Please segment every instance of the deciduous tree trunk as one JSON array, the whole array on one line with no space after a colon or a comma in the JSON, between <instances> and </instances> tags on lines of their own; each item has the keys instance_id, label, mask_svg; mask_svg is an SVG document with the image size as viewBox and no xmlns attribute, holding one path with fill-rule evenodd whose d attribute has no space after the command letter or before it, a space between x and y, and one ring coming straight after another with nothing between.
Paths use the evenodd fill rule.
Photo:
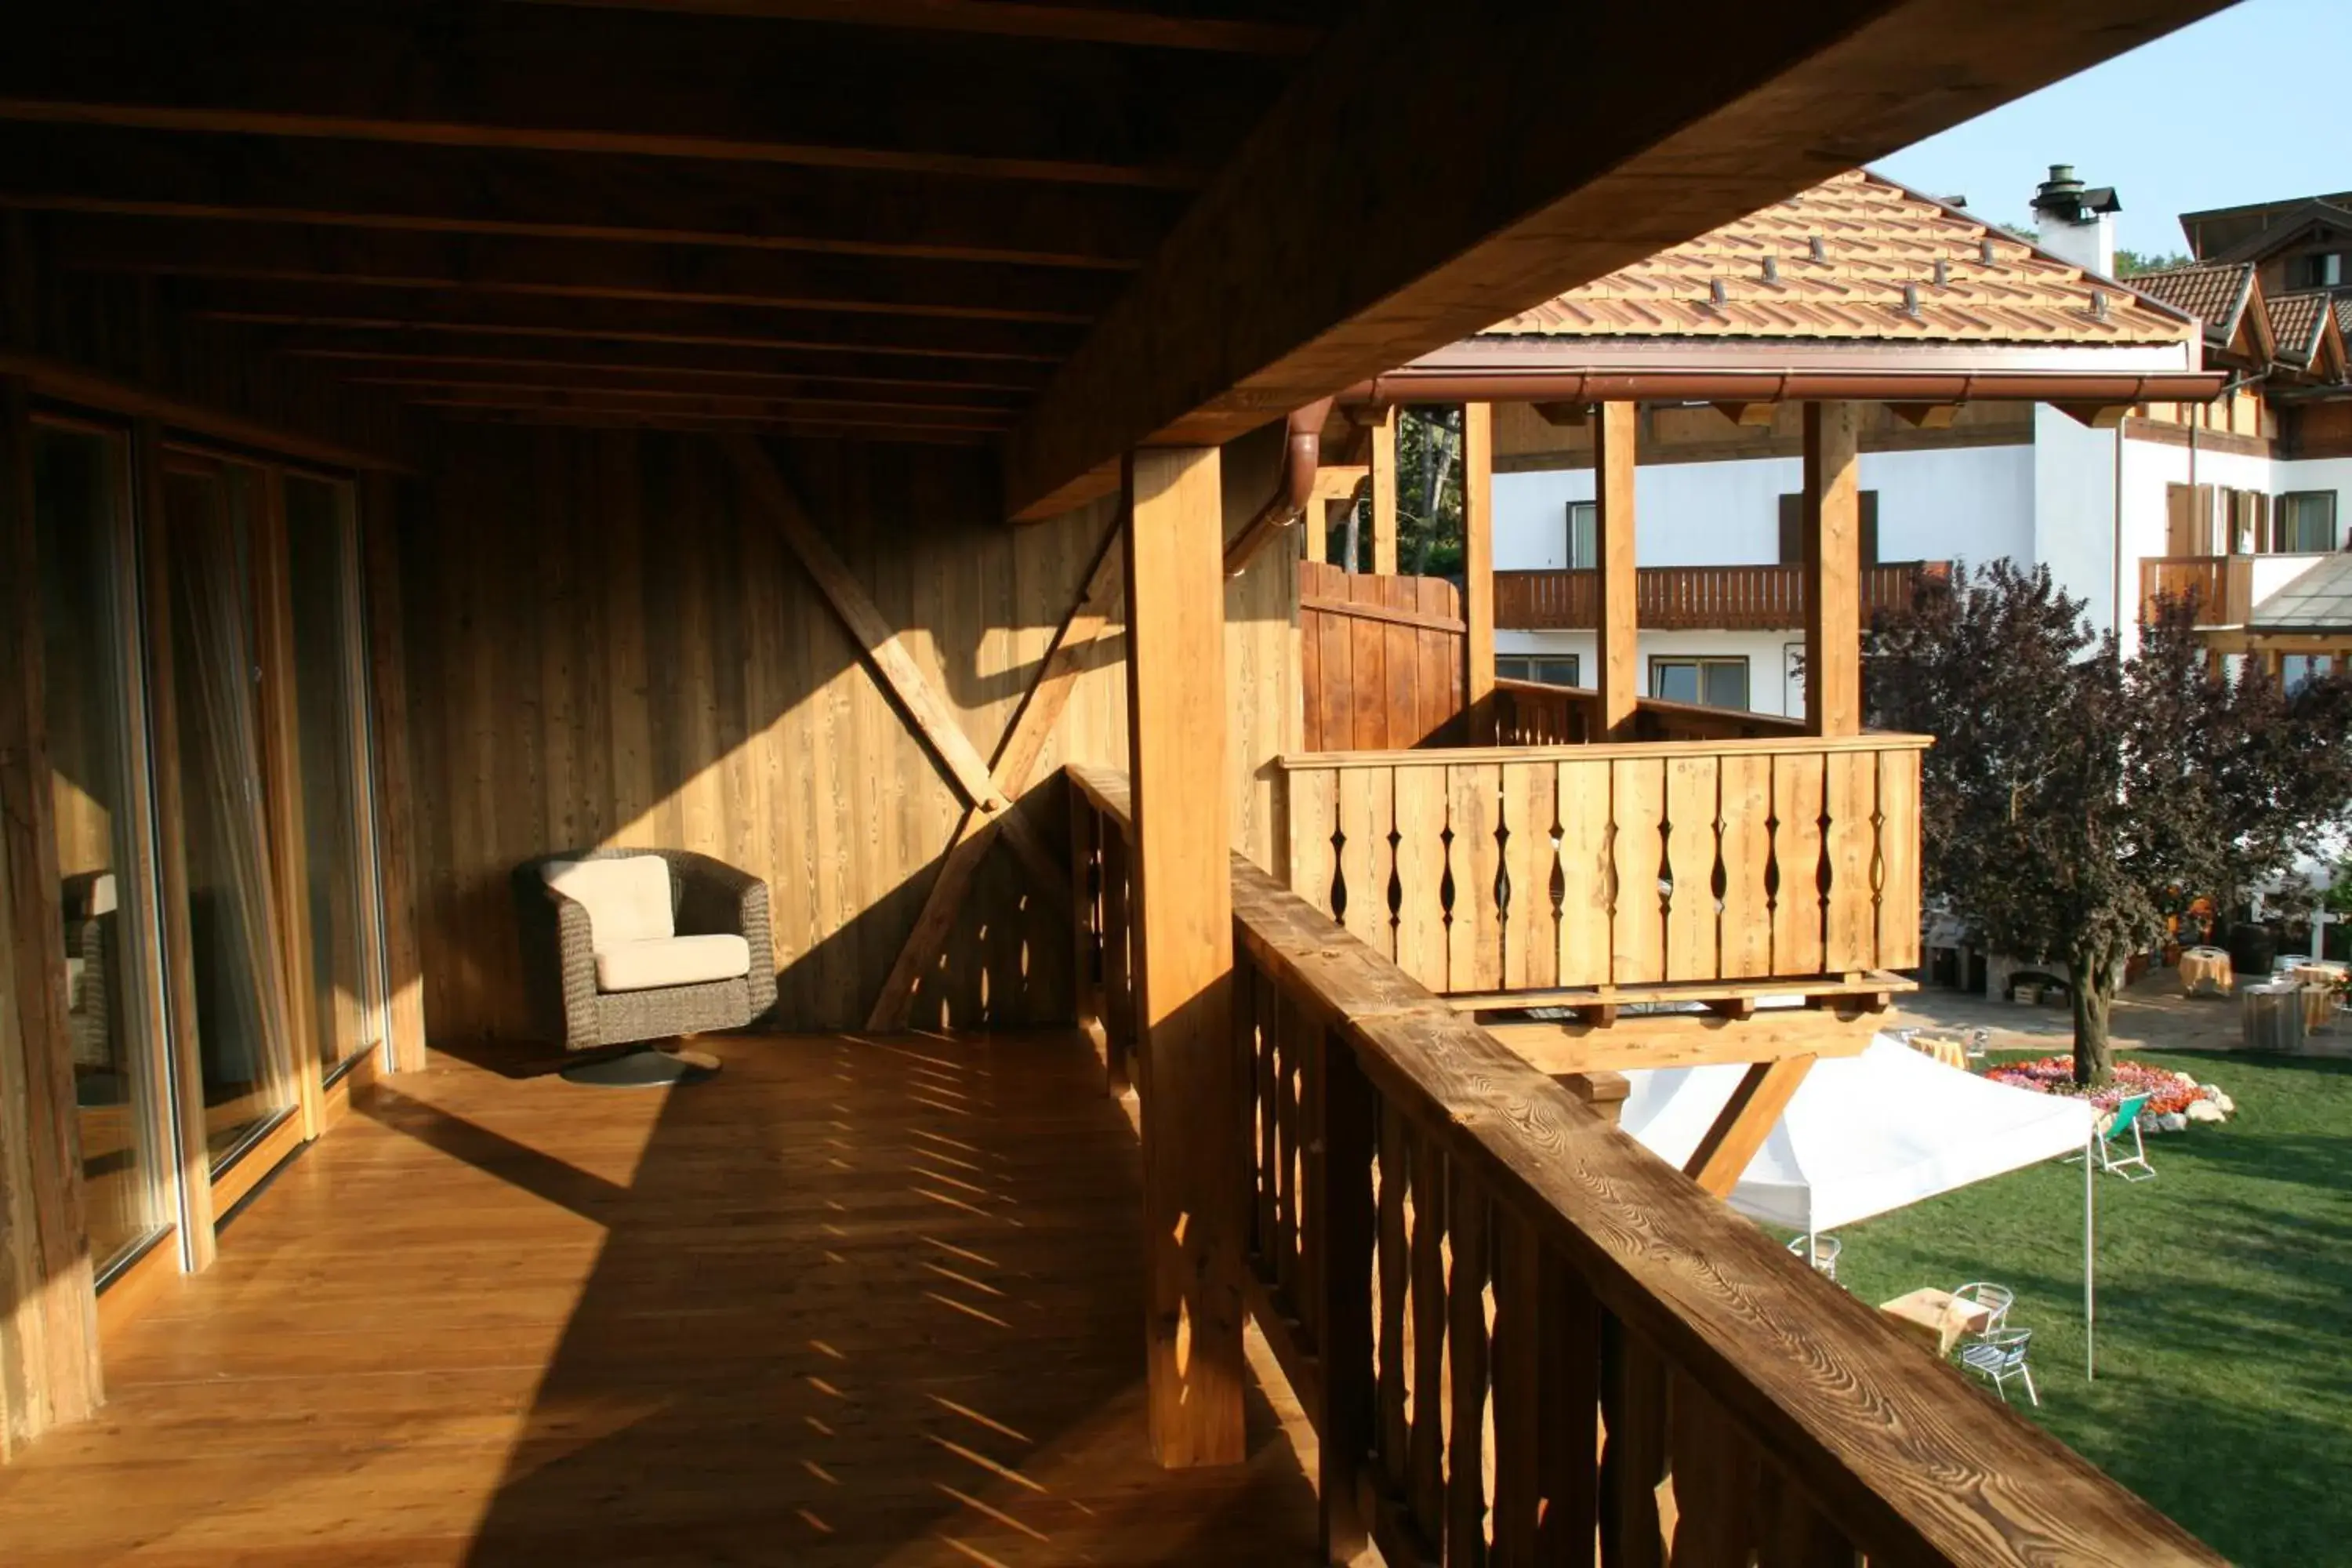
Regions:
<instances>
[{"instance_id":1,"label":"deciduous tree trunk","mask_svg":"<svg viewBox=\"0 0 2352 1568\"><path fill-rule=\"evenodd\" d=\"M2074 1036L2074 1074L2077 1083L2095 1089L2106 1087L2113 1079L2114 1058L2109 1030L2116 966L2104 960L2094 962L2076 956L2069 960L2068 975Z\"/></svg>"}]
</instances>

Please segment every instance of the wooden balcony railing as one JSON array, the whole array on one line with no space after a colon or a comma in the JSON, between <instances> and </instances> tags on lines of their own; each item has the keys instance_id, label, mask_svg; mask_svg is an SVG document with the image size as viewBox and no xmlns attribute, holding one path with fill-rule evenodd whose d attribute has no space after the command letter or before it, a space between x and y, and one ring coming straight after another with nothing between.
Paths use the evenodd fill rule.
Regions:
<instances>
[{"instance_id":1,"label":"wooden balcony railing","mask_svg":"<svg viewBox=\"0 0 2352 1568\"><path fill-rule=\"evenodd\" d=\"M2159 596L2194 599L2194 624L2202 626L2243 626L2250 616L2252 601L2253 557L2222 556L2143 557L2140 564L2142 622L2154 621Z\"/></svg>"},{"instance_id":2,"label":"wooden balcony railing","mask_svg":"<svg viewBox=\"0 0 2352 1568\"><path fill-rule=\"evenodd\" d=\"M2080 1562L2172 1568L2221 1560L2036 1426L1982 1396L1868 1306L1803 1268L1778 1245L1278 883L1235 858L1234 1035L1250 1086L1244 1297L1318 1435L1319 1504L1330 1561L1346 1561L1369 1540L1390 1563L1820 1564L2016 1565ZM1084 1004L1110 1017L1133 997L1105 984L1130 939L1104 852L1130 833L1125 778L1072 768Z\"/></svg>"},{"instance_id":3,"label":"wooden balcony railing","mask_svg":"<svg viewBox=\"0 0 2352 1568\"><path fill-rule=\"evenodd\" d=\"M1491 700L1496 742L1507 746L1583 744L1597 736L1600 722L1598 693L1591 689L1497 679ZM1629 741L1676 741L1791 738L1806 733L1802 721L1744 710L1646 699L1638 701Z\"/></svg>"},{"instance_id":4,"label":"wooden balcony railing","mask_svg":"<svg viewBox=\"0 0 2352 1568\"><path fill-rule=\"evenodd\" d=\"M1297 755L1282 759L1288 800L1291 888L1433 992L1463 994L1850 974L1912 967L1918 962L1920 736L1874 733L1849 739L1793 738Z\"/></svg>"},{"instance_id":5,"label":"wooden balcony railing","mask_svg":"<svg viewBox=\"0 0 2352 1568\"><path fill-rule=\"evenodd\" d=\"M1636 619L1643 629L1783 629L1803 626L1805 603L1802 568L1791 565L1727 565L1643 568L1636 573ZM1507 629L1588 629L1598 626L1598 576L1591 569L1496 572L1496 626ZM1864 569L1864 614L1907 605L1921 574L1948 574L1948 562L1881 564Z\"/></svg>"}]
</instances>

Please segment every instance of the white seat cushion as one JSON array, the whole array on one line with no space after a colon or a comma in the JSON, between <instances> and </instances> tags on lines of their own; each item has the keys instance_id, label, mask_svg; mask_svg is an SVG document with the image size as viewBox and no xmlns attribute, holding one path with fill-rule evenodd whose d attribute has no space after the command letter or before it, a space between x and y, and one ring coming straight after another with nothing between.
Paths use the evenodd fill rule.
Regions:
<instances>
[{"instance_id":1,"label":"white seat cushion","mask_svg":"<svg viewBox=\"0 0 2352 1568\"><path fill-rule=\"evenodd\" d=\"M740 977L749 973L751 950L741 935L722 933L676 936L627 942L601 948L595 956L599 991L612 993L688 985Z\"/></svg>"},{"instance_id":2,"label":"white seat cushion","mask_svg":"<svg viewBox=\"0 0 2352 1568\"><path fill-rule=\"evenodd\" d=\"M602 859L551 862L542 867L542 877L552 889L585 906L590 917L593 948L598 954L621 944L668 938L674 935L671 888L667 863L656 856L631 856Z\"/></svg>"}]
</instances>

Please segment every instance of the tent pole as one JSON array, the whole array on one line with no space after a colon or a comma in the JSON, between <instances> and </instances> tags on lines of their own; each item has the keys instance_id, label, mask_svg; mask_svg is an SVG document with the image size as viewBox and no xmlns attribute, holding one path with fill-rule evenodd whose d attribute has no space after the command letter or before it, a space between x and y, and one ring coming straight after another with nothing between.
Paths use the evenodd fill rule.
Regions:
<instances>
[{"instance_id":1,"label":"tent pole","mask_svg":"<svg viewBox=\"0 0 2352 1568\"><path fill-rule=\"evenodd\" d=\"M2085 1327L2086 1381L2095 1381L2094 1232L2095 1195L2095 1156L2097 1133L2095 1121L2084 1155L2084 1279Z\"/></svg>"}]
</instances>

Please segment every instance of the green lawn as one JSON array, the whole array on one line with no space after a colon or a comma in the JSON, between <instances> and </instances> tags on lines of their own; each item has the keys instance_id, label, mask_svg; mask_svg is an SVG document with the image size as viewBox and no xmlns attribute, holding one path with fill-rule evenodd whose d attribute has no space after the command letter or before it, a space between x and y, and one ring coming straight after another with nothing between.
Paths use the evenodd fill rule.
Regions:
<instances>
[{"instance_id":1,"label":"green lawn","mask_svg":"<svg viewBox=\"0 0 2352 1568\"><path fill-rule=\"evenodd\" d=\"M2084 1380L2080 1166L2053 1163L1843 1229L1840 1282L1867 1300L1885 1300L1917 1287L1990 1278L2019 1291L2011 1324L2034 1329L2032 1361L2048 1429L2245 1568L2352 1563L2352 1061L2271 1059L2168 1051L2144 1057L2220 1084L2239 1106L2231 1123L2148 1140L2158 1179L2130 1184L2105 1175L2098 1181L2098 1379Z\"/></svg>"}]
</instances>

